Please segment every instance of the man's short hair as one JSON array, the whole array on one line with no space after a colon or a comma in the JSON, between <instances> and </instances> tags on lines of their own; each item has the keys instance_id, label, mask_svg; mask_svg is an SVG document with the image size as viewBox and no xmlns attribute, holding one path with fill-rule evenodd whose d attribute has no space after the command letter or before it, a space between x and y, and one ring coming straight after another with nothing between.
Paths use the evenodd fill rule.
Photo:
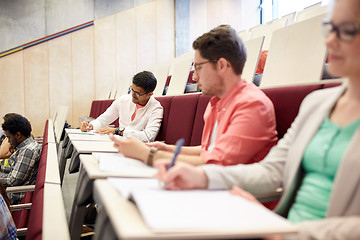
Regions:
<instances>
[{"instance_id":1,"label":"man's short hair","mask_svg":"<svg viewBox=\"0 0 360 240\"><path fill-rule=\"evenodd\" d=\"M221 25L217 27L199 37L193 42L193 46L194 50L199 50L200 55L204 58L215 61L221 58L224 58L231 63L232 67L237 75L242 74L243 68L245 64L247 56L246 49L242 41L237 33L231 26L227 25Z\"/></svg>"},{"instance_id":2,"label":"man's short hair","mask_svg":"<svg viewBox=\"0 0 360 240\"><path fill-rule=\"evenodd\" d=\"M23 136L28 137L30 137L32 129L31 126L30 122L24 117L18 114L16 114L6 119L4 123L3 122L2 127L4 131L8 131L12 134L17 134L15 133L20 132Z\"/></svg>"},{"instance_id":3,"label":"man's short hair","mask_svg":"<svg viewBox=\"0 0 360 240\"><path fill-rule=\"evenodd\" d=\"M153 92L155 89L157 84L157 80L153 74L154 73L152 73L148 71L144 71L137 73L133 78L133 84L134 84L139 87L140 87L147 93Z\"/></svg>"},{"instance_id":4,"label":"man's short hair","mask_svg":"<svg viewBox=\"0 0 360 240\"><path fill-rule=\"evenodd\" d=\"M8 113L4 115L3 120L5 121L10 118L14 116L15 115L19 115L16 113Z\"/></svg>"}]
</instances>

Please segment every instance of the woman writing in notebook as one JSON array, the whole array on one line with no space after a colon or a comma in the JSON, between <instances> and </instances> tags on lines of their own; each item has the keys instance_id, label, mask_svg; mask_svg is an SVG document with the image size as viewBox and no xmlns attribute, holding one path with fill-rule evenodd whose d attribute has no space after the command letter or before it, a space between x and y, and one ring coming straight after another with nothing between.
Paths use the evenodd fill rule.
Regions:
<instances>
[{"instance_id":1,"label":"woman writing in notebook","mask_svg":"<svg viewBox=\"0 0 360 240\"><path fill-rule=\"evenodd\" d=\"M180 162L166 172L167 162L160 162L156 164L159 169L158 177L166 183L166 188L175 190L182 189L224 189L236 186L232 191L248 199L256 200L251 194L257 195L274 193L279 187L283 187L283 193L276 211L300 227L297 239L360 239L360 131L360 0L336 0L330 20L323 23L323 30L326 38L325 42L328 50L329 72L334 75L349 78L342 86L314 92L304 99L297 117L282 140L274 147L263 161L255 164L225 167L213 165L207 165L195 167Z\"/></svg>"}]
</instances>

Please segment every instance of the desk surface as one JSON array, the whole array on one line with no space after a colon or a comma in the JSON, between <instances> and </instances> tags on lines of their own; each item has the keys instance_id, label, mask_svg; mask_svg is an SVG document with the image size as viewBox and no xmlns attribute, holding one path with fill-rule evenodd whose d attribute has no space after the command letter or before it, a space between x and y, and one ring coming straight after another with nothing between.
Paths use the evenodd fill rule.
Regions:
<instances>
[{"instance_id":1,"label":"desk surface","mask_svg":"<svg viewBox=\"0 0 360 240\"><path fill-rule=\"evenodd\" d=\"M128 172L130 173L126 174L122 171L117 173L116 171L112 172L108 172L104 171L99 168L99 161L92 155L86 154L82 154L81 153L80 158L81 163L87 174L90 179L102 179L110 177L137 177L146 178L151 176L140 176L142 175L136 176L132 173L134 172Z\"/></svg>"},{"instance_id":2,"label":"desk surface","mask_svg":"<svg viewBox=\"0 0 360 240\"><path fill-rule=\"evenodd\" d=\"M123 198L107 180L95 180L94 191L95 198L97 202L102 204L109 217L111 223L118 238L123 239L168 239L172 238L181 239L210 239L253 238L269 236L273 234L282 234L295 233L298 229L294 226L281 229L273 229L271 231L263 231L259 229L248 231L244 229L234 232L225 231L227 232L198 233L185 233L187 232L179 233L155 233L150 230L145 223L139 211L133 202L131 202Z\"/></svg>"},{"instance_id":3,"label":"desk surface","mask_svg":"<svg viewBox=\"0 0 360 240\"><path fill-rule=\"evenodd\" d=\"M68 138L69 136L70 141L95 141L108 142L112 142L112 141L109 136L110 135L100 134L91 135L89 134L82 134L72 133L68 133Z\"/></svg>"},{"instance_id":4,"label":"desk surface","mask_svg":"<svg viewBox=\"0 0 360 240\"><path fill-rule=\"evenodd\" d=\"M111 141L102 141L104 142L98 141L71 141L71 143L74 147L77 152L81 154L82 153L102 152L114 152L112 153L118 152L118 148L117 150L113 145L115 144Z\"/></svg>"}]
</instances>

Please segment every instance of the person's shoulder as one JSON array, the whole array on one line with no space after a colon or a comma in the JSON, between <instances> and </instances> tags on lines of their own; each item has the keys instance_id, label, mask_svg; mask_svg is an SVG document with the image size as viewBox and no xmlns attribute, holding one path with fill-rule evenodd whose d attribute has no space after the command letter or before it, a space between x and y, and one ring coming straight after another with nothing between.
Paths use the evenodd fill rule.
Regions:
<instances>
[{"instance_id":1,"label":"person's shoulder","mask_svg":"<svg viewBox=\"0 0 360 240\"><path fill-rule=\"evenodd\" d=\"M340 86L325 88L317 90L314 91L309 94L308 94L306 98L313 98L330 96L336 93L342 92L345 88L345 86L344 85L340 85Z\"/></svg>"},{"instance_id":2,"label":"person's shoulder","mask_svg":"<svg viewBox=\"0 0 360 240\"><path fill-rule=\"evenodd\" d=\"M247 84L242 93L248 103L255 103L263 105L272 105L272 103L271 99L264 93L265 92L255 85L251 83L247 83Z\"/></svg>"},{"instance_id":3,"label":"person's shoulder","mask_svg":"<svg viewBox=\"0 0 360 240\"><path fill-rule=\"evenodd\" d=\"M163 109L162 105L161 105L160 101L159 101L154 97L152 96L151 98L150 96L149 103L151 103L151 105L155 108L159 108Z\"/></svg>"}]
</instances>

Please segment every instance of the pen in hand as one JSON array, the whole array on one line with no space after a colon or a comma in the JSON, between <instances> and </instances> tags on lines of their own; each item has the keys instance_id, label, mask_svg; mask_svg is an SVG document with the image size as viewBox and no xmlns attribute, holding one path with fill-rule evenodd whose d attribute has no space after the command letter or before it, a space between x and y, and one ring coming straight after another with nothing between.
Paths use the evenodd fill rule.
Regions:
<instances>
[{"instance_id":1,"label":"pen in hand","mask_svg":"<svg viewBox=\"0 0 360 240\"><path fill-rule=\"evenodd\" d=\"M168 166L167 169L168 170L175 165L175 162L177 157L180 152L181 148L184 144L184 138L182 138L178 140L177 139L176 146L172 160ZM165 182L163 181L160 182L160 187L163 188L165 188Z\"/></svg>"}]
</instances>

